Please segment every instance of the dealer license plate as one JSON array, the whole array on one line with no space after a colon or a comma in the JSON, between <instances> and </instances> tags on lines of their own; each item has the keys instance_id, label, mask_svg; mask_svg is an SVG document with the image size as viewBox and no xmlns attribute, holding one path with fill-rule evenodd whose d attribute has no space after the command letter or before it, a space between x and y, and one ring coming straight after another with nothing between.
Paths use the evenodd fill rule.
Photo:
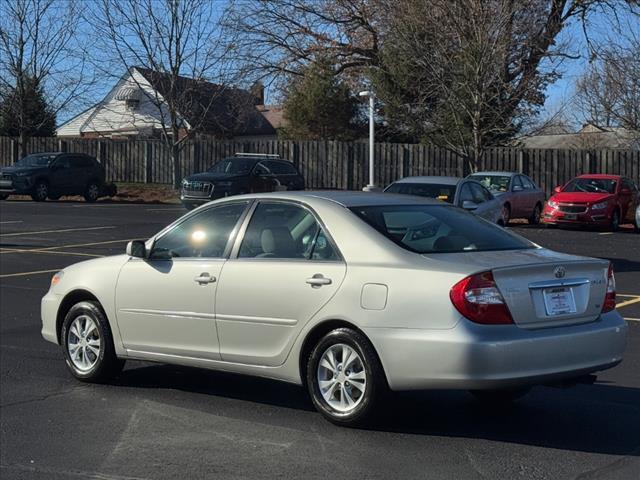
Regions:
<instances>
[{"instance_id":1,"label":"dealer license plate","mask_svg":"<svg viewBox=\"0 0 640 480\"><path fill-rule=\"evenodd\" d=\"M576 313L576 307L575 300L572 289L568 287L555 287L546 289L543 292L544 299L547 315L553 316L558 315Z\"/></svg>"}]
</instances>

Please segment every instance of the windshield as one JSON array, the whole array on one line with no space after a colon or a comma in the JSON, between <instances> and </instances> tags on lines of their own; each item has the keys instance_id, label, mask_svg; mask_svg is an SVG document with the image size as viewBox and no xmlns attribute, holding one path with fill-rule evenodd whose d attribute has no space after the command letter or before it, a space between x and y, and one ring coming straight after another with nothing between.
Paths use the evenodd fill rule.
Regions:
<instances>
[{"instance_id":1,"label":"windshield","mask_svg":"<svg viewBox=\"0 0 640 480\"><path fill-rule=\"evenodd\" d=\"M240 175L250 173L256 163L256 159L238 158L231 159L225 159L218 162L209 169L209 172Z\"/></svg>"},{"instance_id":2,"label":"windshield","mask_svg":"<svg viewBox=\"0 0 640 480\"><path fill-rule=\"evenodd\" d=\"M433 184L419 183L394 183L385 189L385 192L390 193L406 194L439 199L453 204L454 196L455 198L456 185Z\"/></svg>"},{"instance_id":3,"label":"windshield","mask_svg":"<svg viewBox=\"0 0 640 480\"><path fill-rule=\"evenodd\" d=\"M41 155L29 155L21 159L15 164L16 166L25 167L42 166L46 166L55 159L57 155L53 154L49 155Z\"/></svg>"},{"instance_id":4,"label":"windshield","mask_svg":"<svg viewBox=\"0 0 640 480\"><path fill-rule=\"evenodd\" d=\"M511 177L504 175L479 175L475 174L468 177L478 182L488 189L495 192L504 192L508 191L510 181Z\"/></svg>"},{"instance_id":5,"label":"windshield","mask_svg":"<svg viewBox=\"0 0 640 480\"><path fill-rule=\"evenodd\" d=\"M562 192L576 192L599 193L615 193L617 184L616 180L610 179L580 178L576 178L568 183L562 190Z\"/></svg>"},{"instance_id":6,"label":"windshield","mask_svg":"<svg viewBox=\"0 0 640 480\"><path fill-rule=\"evenodd\" d=\"M406 206L392 205L384 206L352 207L351 211L382 234L407 250L422 254L479 251L514 250L535 248L534 244L523 238L463 210L443 205L412 205Z\"/></svg>"}]
</instances>

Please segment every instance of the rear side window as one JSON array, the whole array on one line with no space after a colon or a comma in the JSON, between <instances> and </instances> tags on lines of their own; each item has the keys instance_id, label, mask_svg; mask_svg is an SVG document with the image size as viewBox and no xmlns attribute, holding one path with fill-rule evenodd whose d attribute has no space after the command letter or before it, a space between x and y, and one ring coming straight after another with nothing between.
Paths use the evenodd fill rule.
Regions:
<instances>
[{"instance_id":1,"label":"rear side window","mask_svg":"<svg viewBox=\"0 0 640 480\"><path fill-rule=\"evenodd\" d=\"M261 162L272 174L277 175L297 175L298 173L294 166L288 162L278 161L265 161Z\"/></svg>"},{"instance_id":2,"label":"rear side window","mask_svg":"<svg viewBox=\"0 0 640 480\"><path fill-rule=\"evenodd\" d=\"M312 260L337 260L338 256L327 236L310 211L298 205L278 202L261 202L254 211L246 231L237 258L262 258Z\"/></svg>"},{"instance_id":3,"label":"rear side window","mask_svg":"<svg viewBox=\"0 0 640 480\"><path fill-rule=\"evenodd\" d=\"M382 206L352 207L352 212L380 233L405 249L421 254L481 251L512 250L535 248L533 244L525 239L463 210L441 205L413 205L407 206L391 205Z\"/></svg>"},{"instance_id":4,"label":"rear side window","mask_svg":"<svg viewBox=\"0 0 640 480\"><path fill-rule=\"evenodd\" d=\"M385 189L385 192L390 193L405 194L438 199L450 203L454 201L456 186L454 185L433 184L419 183L406 183L394 183Z\"/></svg>"}]
</instances>

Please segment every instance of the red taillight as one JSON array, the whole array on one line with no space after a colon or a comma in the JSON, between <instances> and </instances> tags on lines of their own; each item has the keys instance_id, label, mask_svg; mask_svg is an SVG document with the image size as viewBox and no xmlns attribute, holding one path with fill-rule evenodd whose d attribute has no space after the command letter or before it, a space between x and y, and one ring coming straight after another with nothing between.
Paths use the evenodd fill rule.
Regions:
<instances>
[{"instance_id":1,"label":"red taillight","mask_svg":"<svg viewBox=\"0 0 640 480\"><path fill-rule=\"evenodd\" d=\"M616 305L616 293L615 278L613 270L612 264L609 264L608 272L607 277L607 285L605 297L603 305L602 312L603 313L609 312L615 309Z\"/></svg>"},{"instance_id":2,"label":"red taillight","mask_svg":"<svg viewBox=\"0 0 640 480\"><path fill-rule=\"evenodd\" d=\"M509 311L490 271L470 275L454 285L450 291L450 297L453 304L460 313L468 319L474 322L484 324L512 324L513 320Z\"/></svg>"}]
</instances>

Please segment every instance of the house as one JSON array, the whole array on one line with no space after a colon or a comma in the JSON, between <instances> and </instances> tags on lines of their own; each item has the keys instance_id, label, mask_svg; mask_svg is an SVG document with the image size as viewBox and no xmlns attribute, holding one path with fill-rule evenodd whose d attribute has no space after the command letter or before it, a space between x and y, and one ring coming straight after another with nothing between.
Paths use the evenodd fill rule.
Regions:
<instances>
[{"instance_id":1,"label":"house","mask_svg":"<svg viewBox=\"0 0 640 480\"><path fill-rule=\"evenodd\" d=\"M165 98L175 98L179 116L180 136L190 133L218 138L250 138L271 139L277 136L276 129L264 115L264 89L259 83L249 90L215 84L206 81L179 76L174 87L176 94L171 97L172 79L170 75L139 67L134 67L120 79L102 101L67 121L57 129L57 137L118 138L159 138L166 129L170 133L171 121Z\"/></svg>"},{"instance_id":2,"label":"house","mask_svg":"<svg viewBox=\"0 0 640 480\"><path fill-rule=\"evenodd\" d=\"M563 131L521 137L516 140L516 143L523 148L538 149L563 149L586 150L609 149L625 149L640 150L640 131L627 129L619 127L601 127L591 123L586 123L578 132L572 133L561 132Z\"/></svg>"}]
</instances>

